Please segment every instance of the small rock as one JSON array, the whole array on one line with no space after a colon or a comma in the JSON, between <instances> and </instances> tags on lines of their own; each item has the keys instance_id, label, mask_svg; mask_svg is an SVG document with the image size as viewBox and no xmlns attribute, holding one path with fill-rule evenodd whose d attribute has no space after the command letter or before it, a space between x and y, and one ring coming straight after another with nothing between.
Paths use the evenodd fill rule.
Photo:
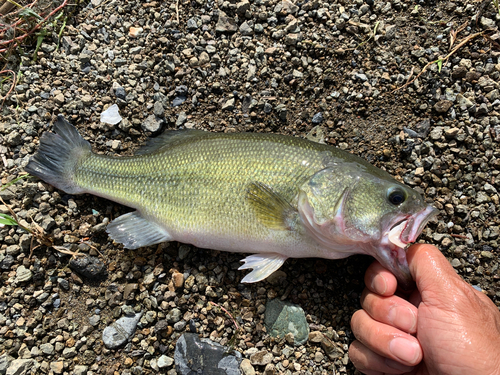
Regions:
<instances>
[{"instance_id":1,"label":"small rock","mask_svg":"<svg viewBox=\"0 0 500 375\"><path fill-rule=\"evenodd\" d=\"M263 365L261 366L267 365L267 364L272 362L273 358L273 355L265 350L262 350L255 353L250 356L250 361L252 365Z\"/></svg>"},{"instance_id":2,"label":"small rock","mask_svg":"<svg viewBox=\"0 0 500 375\"><path fill-rule=\"evenodd\" d=\"M243 374L244 375L255 375L255 370L253 366L252 365L250 360L245 358L246 359L243 359L240 365L240 368Z\"/></svg>"},{"instance_id":3,"label":"small rock","mask_svg":"<svg viewBox=\"0 0 500 375\"><path fill-rule=\"evenodd\" d=\"M451 101L447 100L441 100L434 105L434 109L439 113L445 113L450 109L453 104Z\"/></svg>"},{"instance_id":4,"label":"small rock","mask_svg":"<svg viewBox=\"0 0 500 375\"><path fill-rule=\"evenodd\" d=\"M89 106L91 105L93 101L93 97L90 95L84 95L82 98L82 102L85 106Z\"/></svg>"},{"instance_id":5,"label":"small rock","mask_svg":"<svg viewBox=\"0 0 500 375\"><path fill-rule=\"evenodd\" d=\"M65 98L63 94L61 93L57 94L54 98L54 102L59 105L63 105L65 101Z\"/></svg>"},{"instance_id":6,"label":"small rock","mask_svg":"<svg viewBox=\"0 0 500 375\"><path fill-rule=\"evenodd\" d=\"M80 256L76 258L72 258L69 265L72 270L85 277L91 280L101 280L106 278L108 274L107 272L106 265L99 259L95 257L90 256L86 256L82 257Z\"/></svg>"},{"instance_id":7,"label":"small rock","mask_svg":"<svg viewBox=\"0 0 500 375\"><path fill-rule=\"evenodd\" d=\"M448 129L444 131L444 134L446 138L451 139L456 137L459 131L459 128L454 127L449 129Z\"/></svg>"},{"instance_id":8,"label":"small rock","mask_svg":"<svg viewBox=\"0 0 500 375\"><path fill-rule=\"evenodd\" d=\"M176 124L177 127L182 126L187 120L187 116L186 112L182 111L184 112L180 112L177 117Z\"/></svg>"},{"instance_id":9,"label":"small rock","mask_svg":"<svg viewBox=\"0 0 500 375\"><path fill-rule=\"evenodd\" d=\"M227 348L208 339L200 339L197 334L191 333L184 333L177 341L174 354L175 366L178 374L185 375L189 375L194 373L203 374L236 375L240 375L241 352L235 351L230 355Z\"/></svg>"},{"instance_id":10,"label":"small rock","mask_svg":"<svg viewBox=\"0 0 500 375\"><path fill-rule=\"evenodd\" d=\"M154 107L153 112L155 116L159 117L163 117L164 113L164 108L161 102L159 101L157 101L154 103Z\"/></svg>"},{"instance_id":11,"label":"small rock","mask_svg":"<svg viewBox=\"0 0 500 375\"><path fill-rule=\"evenodd\" d=\"M289 0L282 0L280 3L275 6L274 11L274 12L285 16L289 14L294 14L298 12L299 8L299 7Z\"/></svg>"},{"instance_id":12,"label":"small rock","mask_svg":"<svg viewBox=\"0 0 500 375\"><path fill-rule=\"evenodd\" d=\"M252 27L251 28L250 23L245 21L245 22L242 23L239 28L240 33L244 36L249 36L253 35L254 31Z\"/></svg>"},{"instance_id":13,"label":"small rock","mask_svg":"<svg viewBox=\"0 0 500 375\"><path fill-rule=\"evenodd\" d=\"M440 140L443 134L443 128L438 126L434 128L433 128L430 133L430 138L433 140Z\"/></svg>"},{"instance_id":14,"label":"small rock","mask_svg":"<svg viewBox=\"0 0 500 375\"><path fill-rule=\"evenodd\" d=\"M55 374L61 374L63 373L64 363L63 361L57 361L55 362L51 362L50 365L50 370Z\"/></svg>"},{"instance_id":15,"label":"small rock","mask_svg":"<svg viewBox=\"0 0 500 375\"><path fill-rule=\"evenodd\" d=\"M457 94L456 101L457 99L457 104L466 108L467 110L475 104L467 98L465 97L461 94Z\"/></svg>"},{"instance_id":16,"label":"small rock","mask_svg":"<svg viewBox=\"0 0 500 375\"><path fill-rule=\"evenodd\" d=\"M115 90L115 96L120 99L125 100L126 98L126 92L124 88L120 86L117 86Z\"/></svg>"},{"instance_id":17,"label":"small rock","mask_svg":"<svg viewBox=\"0 0 500 375\"><path fill-rule=\"evenodd\" d=\"M74 369L73 370L73 375L86 375L88 370L88 367L84 365L75 365Z\"/></svg>"},{"instance_id":18,"label":"small rock","mask_svg":"<svg viewBox=\"0 0 500 375\"><path fill-rule=\"evenodd\" d=\"M99 324L100 318L100 316L98 315L94 315L88 318L88 320L90 325L94 327L95 327Z\"/></svg>"},{"instance_id":19,"label":"small rock","mask_svg":"<svg viewBox=\"0 0 500 375\"><path fill-rule=\"evenodd\" d=\"M193 31L197 29L198 29L198 24L196 20L197 19L191 18L187 20L187 25L186 25L188 30Z\"/></svg>"},{"instance_id":20,"label":"small rock","mask_svg":"<svg viewBox=\"0 0 500 375\"><path fill-rule=\"evenodd\" d=\"M492 259L495 257L493 253L490 251L481 251L481 255L483 258Z\"/></svg>"},{"instance_id":21,"label":"small rock","mask_svg":"<svg viewBox=\"0 0 500 375\"><path fill-rule=\"evenodd\" d=\"M210 61L210 57L208 53L204 51L202 53L201 51L199 58L198 58L200 67L201 66L205 66L204 65L209 63Z\"/></svg>"},{"instance_id":22,"label":"small rock","mask_svg":"<svg viewBox=\"0 0 500 375\"><path fill-rule=\"evenodd\" d=\"M178 272L174 272L172 275L172 281L175 288L177 289L182 287L184 283L184 276L183 274Z\"/></svg>"},{"instance_id":23,"label":"small rock","mask_svg":"<svg viewBox=\"0 0 500 375\"><path fill-rule=\"evenodd\" d=\"M316 343L320 343L323 341L324 337L323 333L322 333L318 331L314 331L309 334L309 341Z\"/></svg>"},{"instance_id":24,"label":"small rock","mask_svg":"<svg viewBox=\"0 0 500 375\"><path fill-rule=\"evenodd\" d=\"M29 281L32 277L32 272L28 269L22 265L18 267L16 271L16 281L20 283Z\"/></svg>"},{"instance_id":25,"label":"small rock","mask_svg":"<svg viewBox=\"0 0 500 375\"><path fill-rule=\"evenodd\" d=\"M167 368L172 366L174 362L174 359L165 355L163 355L158 358L157 364L160 369Z\"/></svg>"},{"instance_id":26,"label":"small rock","mask_svg":"<svg viewBox=\"0 0 500 375\"><path fill-rule=\"evenodd\" d=\"M243 15L248 11L250 10L250 4L248 0L244 0L242 1L237 3L236 6L236 12L241 15Z\"/></svg>"},{"instance_id":27,"label":"small rock","mask_svg":"<svg viewBox=\"0 0 500 375\"><path fill-rule=\"evenodd\" d=\"M157 132L161 129L163 124L163 120L157 116L153 114L151 114L142 122L141 127L144 131L152 132L153 133Z\"/></svg>"},{"instance_id":28,"label":"small rock","mask_svg":"<svg viewBox=\"0 0 500 375\"><path fill-rule=\"evenodd\" d=\"M318 112L313 116L312 121L313 124L317 125L324 121L323 113L322 112Z\"/></svg>"},{"instance_id":29,"label":"small rock","mask_svg":"<svg viewBox=\"0 0 500 375\"><path fill-rule=\"evenodd\" d=\"M483 17L480 18L480 23L483 28L488 29L494 29L496 28L496 24L495 21L489 18Z\"/></svg>"},{"instance_id":30,"label":"small rock","mask_svg":"<svg viewBox=\"0 0 500 375\"><path fill-rule=\"evenodd\" d=\"M267 330L272 337L285 337L287 333L292 333L294 337L294 343L296 346L301 345L307 341L309 334L309 326L307 323L304 312L301 307L288 302L282 301L278 299L270 300L266 305L265 318L265 323Z\"/></svg>"},{"instance_id":31,"label":"small rock","mask_svg":"<svg viewBox=\"0 0 500 375\"><path fill-rule=\"evenodd\" d=\"M125 343L131 338L135 331L138 323L142 315L142 312L136 314L132 316L126 316L119 319L114 323L104 329L102 336L103 341L106 347L110 349L114 349L119 347Z\"/></svg>"},{"instance_id":32,"label":"small rock","mask_svg":"<svg viewBox=\"0 0 500 375\"><path fill-rule=\"evenodd\" d=\"M225 110L230 111L234 110L234 107L235 99L233 98L229 99L222 105L222 110Z\"/></svg>"},{"instance_id":33,"label":"small rock","mask_svg":"<svg viewBox=\"0 0 500 375\"><path fill-rule=\"evenodd\" d=\"M33 359L15 359L9 363L6 371L6 375L24 375L33 374L37 373L37 369L39 369L40 365L38 362Z\"/></svg>"},{"instance_id":34,"label":"small rock","mask_svg":"<svg viewBox=\"0 0 500 375\"><path fill-rule=\"evenodd\" d=\"M53 345L50 343L40 344L40 349L43 353L47 355L51 355L54 354L54 345Z\"/></svg>"},{"instance_id":35,"label":"small rock","mask_svg":"<svg viewBox=\"0 0 500 375\"><path fill-rule=\"evenodd\" d=\"M238 27L236 21L232 18L226 16L226 14L220 11L218 21L216 25L216 32L223 33L233 33L237 31Z\"/></svg>"},{"instance_id":36,"label":"small rock","mask_svg":"<svg viewBox=\"0 0 500 375\"><path fill-rule=\"evenodd\" d=\"M118 124L122 119L122 118L119 113L119 109L118 105L114 104L100 114L100 120L101 122L113 125Z\"/></svg>"}]
</instances>

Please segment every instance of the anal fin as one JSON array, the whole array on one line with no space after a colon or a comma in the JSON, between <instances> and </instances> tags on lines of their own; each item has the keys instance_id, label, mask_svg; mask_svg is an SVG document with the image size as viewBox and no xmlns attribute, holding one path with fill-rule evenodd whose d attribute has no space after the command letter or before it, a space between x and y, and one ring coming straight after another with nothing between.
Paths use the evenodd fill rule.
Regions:
<instances>
[{"instance_id":1,"label":"anal fin","mask_svg":"<svg viewBox=\"0 0 500 375\"><path fill-rule=\"evenodd\" d=\"M138 211L135 211L118 217L109 224L106 230L110 237L110 238L119 243L123 244L126 249L135 249L160 243L173 240L172 236L164 229L157 224L144 218Z\"/></svg>"},{"instance_id":2,"label":"anal fin","mask_svg":"<svg viewBox=\"0 0 500 375\"><path fill-rule=\"evenodd\" d=\"M257 254L251 255L243 259L244 264L237 269L239 270L254 269L242 279L241 283L252 283L260 281L266 278L282 266L282 265L288 257L280 254L274 253L269 253L265 254Z\"/></svg>"}]
</instances>

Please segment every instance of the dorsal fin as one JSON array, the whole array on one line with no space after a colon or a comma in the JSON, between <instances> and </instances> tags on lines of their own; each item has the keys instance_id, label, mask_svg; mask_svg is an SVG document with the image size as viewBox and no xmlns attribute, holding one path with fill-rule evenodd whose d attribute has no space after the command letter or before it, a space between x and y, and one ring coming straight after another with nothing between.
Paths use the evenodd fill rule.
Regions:
<instances>
[{"instance_id":1,"label":"dorsal fin","mask_svg":"<svg viewBox=\"0 0 500 375\"><path fill-rule=\"evenodd\" d=\"M157 137L149 139L145 145L138 149L135 153L135 155L143 155L153 153L172 146L179 143L188 141L197 138L201 136L207 136L211 133L201 130L191 129L187 129L183 130L169 130L165 132Z\"/></svg>"}]
</instances>

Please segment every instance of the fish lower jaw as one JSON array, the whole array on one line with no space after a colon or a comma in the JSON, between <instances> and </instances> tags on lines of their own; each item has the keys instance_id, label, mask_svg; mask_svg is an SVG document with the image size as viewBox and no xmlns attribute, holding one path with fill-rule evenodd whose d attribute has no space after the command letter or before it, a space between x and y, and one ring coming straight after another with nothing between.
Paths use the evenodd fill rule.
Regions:
<instances>
[{"instance_id":1,"label":"fish lower jaw","mask_svg":"<svg viewBox=\"0 0 500 375\"><path fill-rule=\"evenodd\" d=\"M401 237L404 230L405 230L408 223L408 220L403 220L398 224L392 227L388 233L386 233L387 237L390 243L399 248L405 249L409 242L406 242L402 241Z\"/></svg>"}]
</instances>

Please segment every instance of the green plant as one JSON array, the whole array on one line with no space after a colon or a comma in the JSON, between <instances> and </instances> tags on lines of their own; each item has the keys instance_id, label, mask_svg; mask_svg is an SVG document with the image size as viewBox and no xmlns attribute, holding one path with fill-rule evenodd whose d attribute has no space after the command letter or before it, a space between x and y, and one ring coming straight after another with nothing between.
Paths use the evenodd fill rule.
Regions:
<instances>
[{"instance_id":1,"label":"green plant","mask_svg":"<svg viewBox=\"0 0 500 375\"><path fill-rule=\"evenodd\" d=\"M6 225L11 226L18 226L27 232L32 233L31 229L28 228L20 224L16 214L14 212L10 207L6 205L1 197L0 200L8 209L11 215L0 213L0 228ZM10 186L21 180L31 177L31 176L27 174L19 177L0 187L0 192L6 189Z\"/></svg>"},{"instance_id":2,"label":"green plant","mask_svg":"<svg viewBox=\"0 0 500 375\"><path fill-rule=\"evenodd\" d=\"M368 42L373 38L375 37L380 21L377 21L375 24L374 28L368 39L359 44L356 48L358 48L362 46Z\"/></svg>"},{"instance_id":3,"label":"green plant","mask_svg":"<svg viewBox=\"0 0 500 375\"><path fill-rule=\"evenodd\" d=\"M498 0L492 0L493 5L495 8L498 14L500 15L500 1Z\"/></svg>"},{"instance_id":4,"label":"green plant","mask_svg":"<svg viewBox=\"0 0 500 375\"><path fill-rule=\"evenodd\" d=\"M12 217L6 214L0 213L0 227L2 227L6 225L9 226L13 226L18 225L18 222Z\"/></svg>"}]
</instances>

